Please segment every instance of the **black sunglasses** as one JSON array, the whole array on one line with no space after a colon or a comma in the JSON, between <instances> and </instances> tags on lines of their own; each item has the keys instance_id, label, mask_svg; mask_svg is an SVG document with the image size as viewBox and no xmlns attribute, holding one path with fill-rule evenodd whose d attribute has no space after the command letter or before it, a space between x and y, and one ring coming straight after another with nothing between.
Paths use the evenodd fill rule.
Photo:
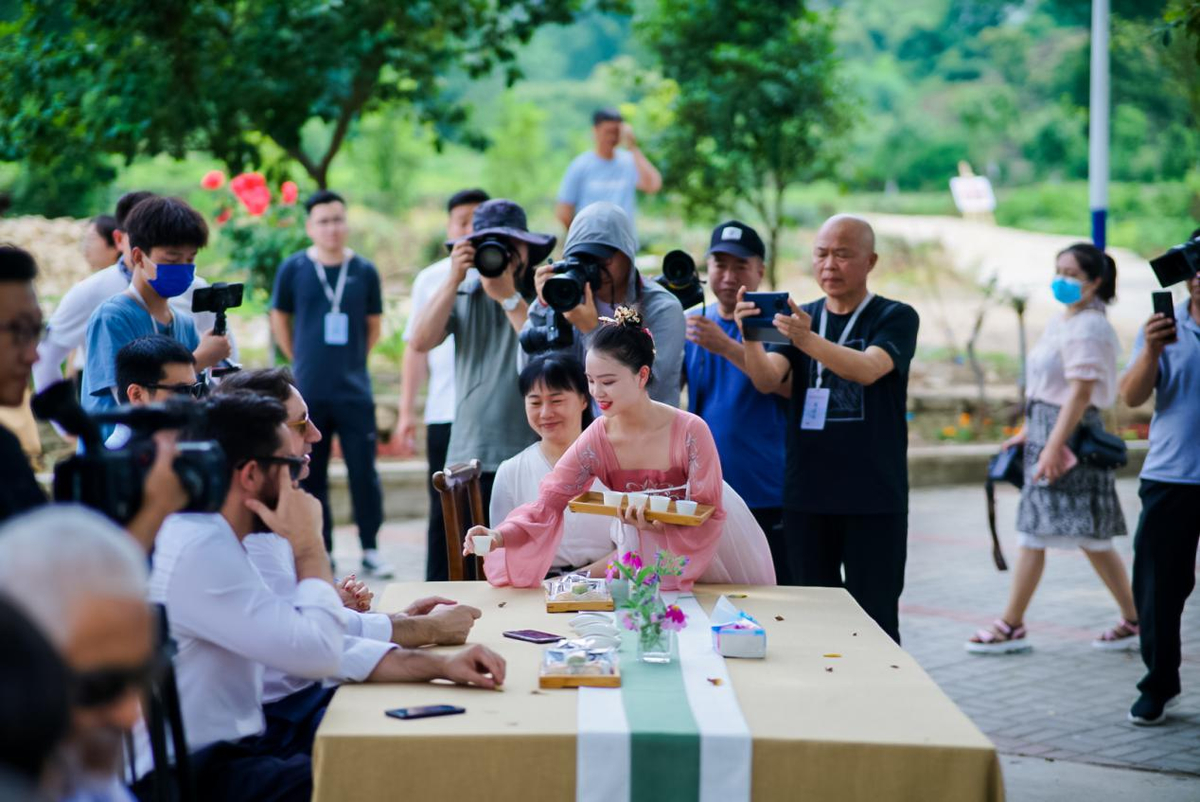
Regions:
<instances>
[{"instance_id":1,"label":"black sunglasses","mask_svg":"<svg viewBox=\"0 0 1200 802\"><path fill-rule=\"evenodd\" d=\"M302 457L292 456L273 456L257 457L251 458L261 464L283 464L287 466L290 476L293 481L299 480L300 475L303 469L306 464L306 460Z\"/></svg>"},{"instance_id":2,"label":"black sunglasses","mask_svg":"<svg viewBox=\"0 0 1200 802\"><path fill-rule=\"evenodd\" d=\"M145 691L160 675L164 666L164 660L153 658L145 664L133 667L103 668L82 672L78 672L74 675L72 685L74 706L84 708L99 708L115 703L131 690Z\"/></svg>"},{"instance_id":3,"label":"black sunglasses","mask_svg":"<svg viewBox=\"0 0 1200 802\"><path fill-rule=\"evenodd\" d=\"M144 385L151 390L165 390L177 395L189 395L194 398L198 399L203 397L206 391L206 384L200 381L190 384L157 384L159 383Z\"/></svg>"}]
</instances>

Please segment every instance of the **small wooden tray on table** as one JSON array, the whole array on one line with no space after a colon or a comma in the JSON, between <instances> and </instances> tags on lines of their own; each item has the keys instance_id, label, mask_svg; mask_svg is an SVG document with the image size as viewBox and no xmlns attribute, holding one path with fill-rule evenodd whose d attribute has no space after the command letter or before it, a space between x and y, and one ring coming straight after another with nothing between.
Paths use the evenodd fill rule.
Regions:
<instances>
[{"instance_id":1,"label":"small wooden tray on table","mask_svg":"<svg viewBox=\"0 0 1200 802\"><path fill-rule=\"evenodd\" d=\"M560 601L547 598L546 603L546 613L586 612L610 612L615 610L613 599L586 601Z\"/></svg>"},{"instance_id":2,"label":"small wooden tray on table","mask_svg":"<svg viewBox=\"0 0 1200 802\"><path fill-rule=\"evenodd\" d=\"M621 687L621 676L619 671L613 674L591 675L547 674L539 674L539 688L544 689L572 688L585 687Z\"/></svg>"},{"instance_id":3,"label":"small wooden tray on table","mask_svg":"<svg viewBox=\"0 0 1200 802\"><path fill-rule=\"evenodd\" d=\"M714 513L714 506L698 504L694 515L683 514L676 511L676 502L672 499L666 512L657 512L645 507L645 518L649 521L660 521L666 524L689 526L697 526L705 522ZM622 509L628 502L621 508L605 505L603 493L595 491L588 491L571 500L568 505L570 510L574 512L622 518Z\"/></svg>"}]
</instances>

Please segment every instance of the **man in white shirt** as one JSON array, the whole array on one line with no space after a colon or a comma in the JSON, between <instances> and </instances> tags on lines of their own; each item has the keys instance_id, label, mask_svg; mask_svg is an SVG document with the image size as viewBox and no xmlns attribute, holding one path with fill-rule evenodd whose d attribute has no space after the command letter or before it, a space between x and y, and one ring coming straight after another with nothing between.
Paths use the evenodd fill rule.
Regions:
<instances>
[{"instance_id":1,"label":"man in white shirt","mask_svg":"<svg viewBox=\"0 0 1200 802\"><path fill-rule=\"evenodd\" d=\"M321 534L321 509L316 499L299 489L294 481L305 461L291 453L284 406L273 400L245 393L222 395L208 403L206 420L191 436L216 440L224 451L231 484L219 514L175 514L163 525L156 542L150 584L150 601L165 605L172 639L178 648L174 662L184 723L200 799L308 799L311 793L311 757L305 750L276 750L274 733L266 733L261 698L264 663L296 675L318 679L336 674L340 665L344 627ZM270 529L290 542L298 581L291 600L272 593L250 561L241 542L250 533ZM144 728L139 728L136 753L137 793L149 791L150 751Z\"/></svg>"},{"instance_id":2,"label":"man in white shirt","mask_svg":"<svg viewBox=\"0 0 1200 802\"><path fill-rule=\"evenodd\" d=\"M415 416L416 396L428 375L428 388L424 409L427 442L429 517L427 532L426 581L444 581L448 579L443 518L439 495L432 483L433 473L444 469L456 404L455 385L455 351L453 335L449 335L441 344L426 353L407 347L404 352L401 375L401 392L397 426L391 441L398 456L412 456L415 452L416 421ZM447 278L451 268L451 260L449 256L419 271L413 283L410 315L403 335L404 342L409 343L418 316ZM471 233L473 214L478 205L490 199L482 189L467 189L455 193L447 203L447 241L455 241ZM469 280L478 273L472 268L466 273Z\"/></svg>"},{"instance_id":3,"label":"man in white shirt","mask_svg":"<svg viewBox=\"0 0 1200 802\"><path fill-rule=\"evenodd\" d=\"M117 226L111 234L121 255L115 264L93 273L70 288L57 305L48 322L46 335L38 347L38 360L33 369L34 386L37 392L63 379L62 365L72 351L79 351L78 365L84 365L87 323L93 312L108 299L128 288L132 279L129 242L124 228L127 217L137 203L154 196L150 191L128 192L120 198L116 207ZM215 324L215 315L211 313L191 313L193 290L209 286L205 280L197 275L186 293L168 300L173 312L191 318L199 332L210 331ZM232 357L236 360L236 345Z\"/></svg>"},{"instance_id":4,"label":"man in white shirt","mask_svg":"<svg viewBox=\"0 0 1200 802\"><path fill-rule=\"evenodd\" d=\"M503 679L504 659L482 646L471 647L447 658L408 650L427 645L455 645L464 643L475 620L481 615L479 609L437 596L417 600L403 612L391 614L372 613L352 596L355 583L353 574L337 586L345 606L341 612L347 632L339 672L325 679L335 682L372 682L421 681L439 678L491 688ZM238 372L221 383L217 393L250 392L277 400L285 406L292 453L305 459L322 434L308 418L307 407L286 367ZM272 719L295 720L297 711L328 701L329 693L321 693L321 684L269 667L265 671L263 699L269 727ZM243 545L267 585L283 597L291 599L297 584L290 542L272 532L257 532L244 539Z\"/></svg>"},{"instance_id":5,"label":"man in white shirt","mask_svg":"<svg viewBox=\"0 0 1200 802\"><path fill-rule=\"evenodd\" d=\"M124 738L141 719L140 701L154 665L153 617L146 601L147 573L144 553L130 535L99 514L78 505L48 505L11 520L0 531L0 591L27 614L63 656L75 676L70 733L52 768L61 775L62 789L56 799L66 802L131 802L131 796L121 781Z\"/></svg>"}]
</instances>

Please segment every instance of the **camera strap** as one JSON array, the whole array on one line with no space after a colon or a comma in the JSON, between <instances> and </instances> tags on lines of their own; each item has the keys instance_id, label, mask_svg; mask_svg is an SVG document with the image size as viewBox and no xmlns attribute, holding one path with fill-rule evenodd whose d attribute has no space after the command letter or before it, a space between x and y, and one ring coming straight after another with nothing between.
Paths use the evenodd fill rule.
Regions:
<instances>
[{"instance_id":1,"label":"camera strap","mask_svg":"<svg viewBox=\"0 0 1200 802\"><path fill-rule=\"evenodd\" d=\"M310 257L320 283L325 294L331 305L331 311L335 314L339 313L345 286L348 269L352 255L343 261L335 288L330 287L324 267L320 264L318 259Z\"/></svg>"},{"instance_id":2,"label":"camera strap","mask_svg":"<svg viewBox=\"0 0 1200 802\"><path fill-rule=\"evenodd\" d=\"M869 291L866 296L855 309L836 343L839 346L844 346L848 339L851 332L863 311L876 295ZM821 316L818 333L822 339L826 339L827 323L829 314L826 306L822 303ZM819 362L815 362L816 366L816 376L814 387L820 389L823 382L822 374L825 367Z\"/></svg>"}]
</instances>

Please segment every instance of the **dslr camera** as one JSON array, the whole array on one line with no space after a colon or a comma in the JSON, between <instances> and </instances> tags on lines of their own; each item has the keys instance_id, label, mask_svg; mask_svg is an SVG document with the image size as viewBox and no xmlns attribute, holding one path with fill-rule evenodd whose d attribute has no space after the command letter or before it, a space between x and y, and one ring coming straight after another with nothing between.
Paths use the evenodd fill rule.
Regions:
<instances>
[{"instance_id":1,"label":"dslr camera","mask_svg":"<svg viewBox=\"0 0 1200 802\"><path fill-rule=\"evenodd\" d=\"M1185 243L1173 247L1164 254L1149 261L1161 287L1167 287L1180 282L1186 281L1200 274L1200 236Z\"/></svg>"},{"instance_id":2,"label":"dslr camera","mask_svg":"<svg viewBox=\"0 0 1200 802\"><path fill-rule=\"evenodd\" d=\"M585 299L585 286L590 285L594 293L601 287L603 261L588 253L580 253L567 256L552 265L554 274L543 285L542 296L547 305L559 312L565 312L578 306Z\"/></svg>"},{"instance_id":3,"label":"dslr camera","mask_svg":"<svg viewBox=\"0 0 1200 802\"><path fill-rule=\"evenodd\" d=\"M510 243L504 238L493 236L487 236L477 240L472 240L475 250L473 261L474 265L481 275L490 278L496 278L504 273L512 257L513 249Z\"/></svg>"},{"instance_id":4,"label":"dslr camera","mask_svg":"<svg viewBox=\"0 0 1200 802\"><path fill-rule=\"evenodd\" d=\"M685 310L704 302L704 291L697 271L695 262L689 254L681 250L673 250L664 256L662 262L662 275L655 281L676 296Z\"/></svg>"},{"instance_id":5,"label":"dslr camera","mask_svg":"<svg viewBox=\"0 0 1200 802\"><path fill-rule=\"evenodd\" d=\"M131 520L143 504L143 485L156 457L155 432L166 429L186 429L205 414L201 404L181 400L142 406L129 406L90 416L78 404L71 381L53 384L33 399L31 408L40 419L51 420L82 440L85 450L60 462L54 468L53 496L56 501L78 502L98 510L121 525ZM214 512L219 510L228 492L228 478L223 451L215 441L179 442L173 469L189 499L183 512ZM130 427L132 434L126 445L116 451L106 448L101 436L100 424L117 423Z\"/></svg>"}]
</instances>

